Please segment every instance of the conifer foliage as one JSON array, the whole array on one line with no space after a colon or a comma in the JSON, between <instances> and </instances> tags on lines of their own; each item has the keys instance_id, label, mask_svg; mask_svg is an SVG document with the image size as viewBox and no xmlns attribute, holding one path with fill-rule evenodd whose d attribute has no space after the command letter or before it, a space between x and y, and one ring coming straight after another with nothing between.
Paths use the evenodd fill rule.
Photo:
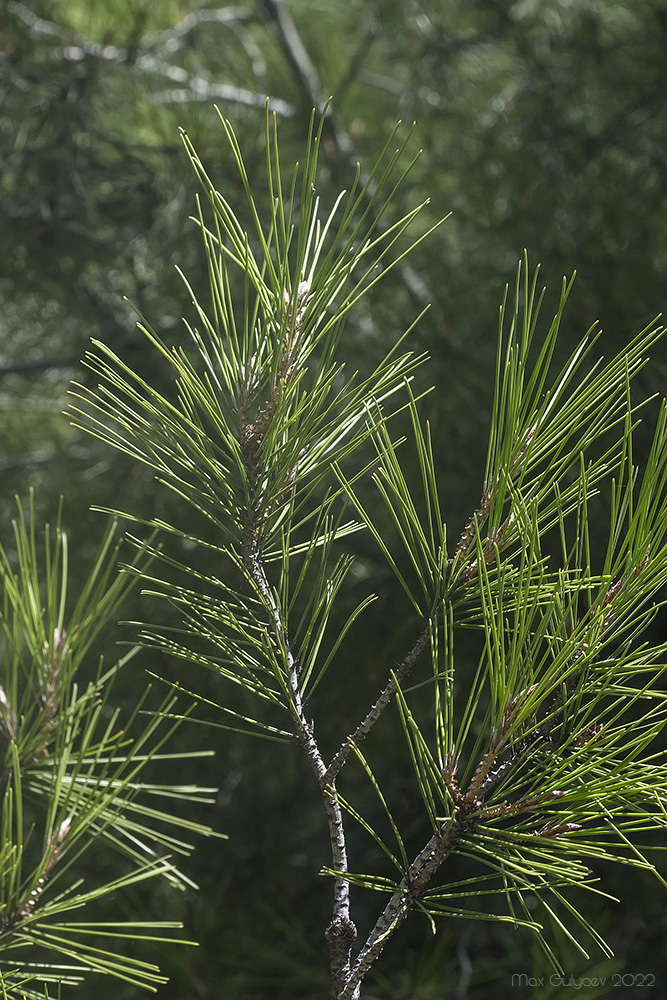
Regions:
<instances>
[{"instance_id":1,"label":"conifer foliage","mask_svg":"<svg viewBox=\"0 0 667 1000\"><path fill-rule=\"evenodd\" d=\"M75 388L76 424L152 469L160 481L198 511L208 525L200 536L156 519L150 526L165 542L139 542L153 560L149 570L135 563L134 574L170 604L169 626L144 625L144 642L213 672L221 680L219 705L230 725L289 745L306 756L322 799L322 837L329 835L333 900L327 935L333 991L338 1000L360 998L365 977L405 918L417 910L433 921L462 917L509 921L530 930L554 960L546 927L555 919L582 951L607 944L570 897L572 887L593 889L590 865L604 858L652 869L643 845L665 824L666 774L661 742L667 707L661 683L666 648L647 628L658 611L667 573L667 409L660 409L652 448L641 471L633 461L633 434L640 412L631 387L662 331L652 326L635 337L618 357L601 358L602 335L593 327L564 362L556 344L571 283L564 282L556 316L544 325L538 277L524 261L501 307L495 388L487 458L480 461L480 499L466 526L447 530L430 430L419 414L422 357L413 356L400 339L371 373L352 374L345 363L344 321L365 294L390 278L411 248L431 234L425 205L394 215L394 196L412 163L396 131L368 179L357 176L332 206L321 206L317 192L318 158L324 146L327 114L312 128L303 165L286 175L281 164L275 121L266 115L267 192L251 191L242 153L229 122L221 120L246 196L245 227L223 188L210 179L187 134L182 138L204 193L196 218L206 255L211 292L208 306L194 299L186 343L172 348L144 320L138 325L172 375L171 389L132 369L109 345L97 342L87 360L99 383ZM414 640L387 664L384 686L376 700L340 733L338 751L325 758L310 700L319 684L335 689L337 656L349 631L361 628L370 593L340 619L333 613L352 567L351 545L357 532L367 532L385 559L414 619ZM424 836L417 852L410 848L367 738L379 726L400 731L414 769L415 800L421 804ZM349 824L360 824L378 846L377 870L360 871L348 851ZM362 941L356 930L351 888L377 893L377 921ZM477 634L480 657L472 676L460 666L459 643L464 629ZM42 867L45 876L70 811L51 816ZM355 767L366 779L366 801L345 797L345 772ZM598 552L590 532L591 518L609 517L606 548ZM256 709L239 712L225 694L225 683L240 686ZM200 570L195 556L201 546L215 556L215 572Z\"/></svg>"},{"instance_id":2,"label":"conifer foliage","mask_svg":"<svg viewBox=\"0 0 667 1000\"><path fill-rule=\"evenodd\" d=\"M125 719L113 703L113 683L119 671L135 658L136 646L110 666L98 652L105 649L105 634L137 578L118 571L119 542L115 524L111 523L79 593L71 593L68 538L59 521L41 533L36 526L32 499L19 506L12 543L0 549L0 579L2 583L0 721L0 830L0 995L30 1000L59 995L61 987L79 985L88 973L102 973L153 990L166 980L149 955L129 957L129 941L154 947L155 942L171 941L179 923L157 920L129 919L117 902L122 893L157 877L182 890L193 884L174 861L174 855L187 855L191 849L180 833L209 835L209 827L190 816L179 815L178 803L206 802L210 789L155 783L149 770L161 761L188 757L168 747L178 722L169 717L177 701L172 695L151 715L147 689L138 700L132 717ZM146 567L145 553L137 552L132 569ZM100 874L94 881L79 874L86 869Z\"/></svg>"}]
</instances>

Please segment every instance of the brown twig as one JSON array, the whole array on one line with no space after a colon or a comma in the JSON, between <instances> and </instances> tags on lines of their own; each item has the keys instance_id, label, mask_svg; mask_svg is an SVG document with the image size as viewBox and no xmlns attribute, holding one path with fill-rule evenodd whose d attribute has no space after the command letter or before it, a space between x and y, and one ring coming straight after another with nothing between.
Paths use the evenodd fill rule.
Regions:
<instances>
[{"instance_id":1,"label":"brown twig","mask_svg":"<svg viewBox=\"0 0 667 1000\"><path fill-rule=\"evenodd\" d=\"M589 652L594 636L594 625L590 630L569 661L563 682L548 708L542 724L532 714L529 728L521 740L510 747L509 742L520 711L537 686L533 684L508 701L499 724L491 736L488 749L481 758L466 790L462 791L456 778L457 760L453 757L443 763L443 778L451 799L452 813L441 825L414 860L376 922L351 969L349 978L337 1000L356 1000L362 980L404 918L424 895L433 876L447 856L475 824L536 812L567 794L559 790L526 794L517 800L491 805L485 804L490 792L500 779L523 764L532 752L554 749L553 733L563 712L568 692L572 691L580 675L571 668ZM466 563L474 539L488 515L495 490L492 486L485 489L480 506L464 529L452 560L450 579L461 586L473 578L477 561ZM340 749L329 767L329 773L337 773L352 749L368 732L396 690L394 678L364 721ZM597 644L616 617L618 600L626 585L640 573L648 561L648 554L635 570L610 586L600 605L603 615L602 626L595 634ZM581 825L552 818L532 832L535 837L559 837L579 830ZM487 561L508 540L513 525L512 512L484 549L483 558ZM403 677L409 670L426 643L430 630L426 628L400 668ZM577 736L574 747L582 747L601 736L602 725L593 724ZM512 465L512 469L518 466L532 435L531 429ZM510 836L499 831L498 837Z\"/></svg>"}]
</instances>

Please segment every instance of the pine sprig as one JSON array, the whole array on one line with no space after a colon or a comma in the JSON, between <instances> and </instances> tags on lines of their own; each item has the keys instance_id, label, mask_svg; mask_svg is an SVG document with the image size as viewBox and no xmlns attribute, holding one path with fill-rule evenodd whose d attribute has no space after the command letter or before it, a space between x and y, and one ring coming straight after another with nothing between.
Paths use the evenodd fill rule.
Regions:
<instances>
[{"instance_id":1,"label":"pine sprig","mask_svg":"<svg viewBox=\"0 0 667 1000\"><path fill-rule=\"evenodd\" d=\"M559 369L553 363L571 283L564 280L555 317L543 327L540 283L524 258L501 308L491 429L478 500L466 524L448 531L431 430L421 419L415 373L421 361L394 344L370 375L351 375L341 361L343 327L350 310L401 261L411 246L406 232L424 206L392 219L391 201L412 160L402 167L405 148L393 134L368 183L356 178L327 211L315 193L324 119L311 129L304 164L288 177L281 165L275 122L266 117L266 205L251 188L240 147L228 122L221 123L247 200L250 232L209 176L186 134L183 141L203 190L195 221L203 241L210 284L210 307L194 300L187 346L169 347L143 320L139 327L173 376L172 390L157 391L109 348L99 343L87 359L101 384L76 387L75 423L154 470L156 476L208 519L212 537L194 537L176 525L140 519L163 535L200 543L217 554L215 577L151 544L156 571L137 570L148 590L167 599L178 613L177 624L144 627L144 641L203 666L253 696L257 711L247 717L224 707L233 727L300 745L319 785L331 850L332 918L326 931L334 992L339 1000L359 1000L364 978L406 916L417 910L429 916L508 920L532 932L558 968L544 928L555 923L580 949L607 946L567 895L575 887L593 892L590 865L602 858L651 870L640 840L665 825L666 764L656 748L667 721L667 701L660 687L667 647L649 631L667 575L667 412L663 404L645 470L635 469L632 440L644 401L634 401L633 383L663 331L649 326L610 361L596 357L602 335L592 327ZM343 639L374 595L361 598L334 637L329 624L352 563L344 542L354 532L367 531L403 593L414 623L413 641L387 663L384 686L326 762L306 699L330 678ZM381 787L365 740L380 724L401 730L423 821L423 842L411 859L388 791ZM357 821L395 872L349 870L345 819ZM384 893L387 898L367 939L356 949L349 885ZM359 767L382 822L369 819L366 804L341 795L336 784L345 766ZM607 550L597 554L590 527L603 493L610 498ZM480 658L472 674L461 661L459 641L462 628L478 633ZM453 854L465 859L471 875L448 882ZM395 431L395 413L408 416L408 438ZM535 897L546 919L535 916Z\"/></svg>"},{"instance_id":2,"label":"pine sprig","mask_svg":"<svg viewBox=\"0 0 667 1000\"><path fill-rule=\"evenodd\" d=\"M0 869L0 976L6 996L35 997L50 983L76 984L89 972L102 972L151 989L166 979L152 962L125 957L119 940L124 937L147 942L174 940L172 933L179 925L167 922L77 923L70 918L125 888L160 877L179 889L195 885L170 859L175 854L187 856L193 847L168 830L184 830L190 835L210 835L210 828L172 810L175 798L187 804L209 800L211 790L185 786L158 785L148 779L147 768L161 757L178 721L166 721L156 712L147 724L142 717L143 698L124 721L110 703L114 677L136 655L136 648L112 666L83 674L92 647L138 579L135 574L117 572L118 542L115 524L108 529L88 577L76 595L68 578L67 539L58 522L39 539L31 499L26 512L21 505L14 527L14 554L0 547L0 572L3 588L2 629L3 653L0 743L2 758L0 821L3 848ZM84 887L79 872L93 844L126 860L127 874ZM131 565L135 571L147 567L146 554L140 547ZM177 700L171 695L161 707L166 716L172 713ZM171 802L164 810L149 802L165 795Z\"/></svg>"}]
</instances>

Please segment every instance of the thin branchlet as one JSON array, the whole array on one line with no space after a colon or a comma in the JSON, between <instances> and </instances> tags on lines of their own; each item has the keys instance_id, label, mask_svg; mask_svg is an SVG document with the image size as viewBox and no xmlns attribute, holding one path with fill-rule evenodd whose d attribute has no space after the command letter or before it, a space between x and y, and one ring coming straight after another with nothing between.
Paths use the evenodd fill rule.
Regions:
<instances>
[{"instance_id":1,"label":"thin branchlet","mask_svg":"<svg viewBox=\"0 0 667 1000\"><path fill-rule=\"evenodd\" d=\"M400 685L410 672L428 643L431 632L428 624L421 632L412 648L399 666L393 673L388 683L359 726L348 736L331 761L326 771L327 780L333 780L347 760L355 747L359 745L377 722L383 712L393 699Z\"/></svg>"},{"instance_id":2,"label":"thin branchlet","mask_svg":"<svg viewBox=\"0 0 667 1000\"><path fill-rule=\"evenodd\" d=\"M450 577L459 586L467 584L476 576L479 567L476 559L470 558L475 541L488 518L501 480L501 473L497 472L484 486L479 505L462 531L453 556L448 562ZM510 509L506 517L498 527L491 527L482 551L484 562L488 565L495 561L498 555L512 540L516 520L514 511ZM507 477L510 482L522 472L522 461L536 430L534 425L527 431L510 464Z\"/></svg>"},{"instance_id":3,"label":"thin branchlet","mask_svg":"<svg viewBox=\"0 0 667 1000\"><path fill-rule=\"evenodd\" d=\"M402 682L410 672L429 642L432 626L442 617L445 606L459 596L461 591L474 577L477 571L477 561L465 563L475 537L487 518L493 497L493 487L488 487L484 491L480 505L462 531L454 556L448 562L449 571L444 597L440 600L431 617L418 636L413 646L396 670L392 674L386 686L361 723L347 738L338 750L327 769L327 776L332 777L338 773L355 747L359 745L376 723L385 709L391 702ZM515 520L511 512L495 536L493 544L487 544L485 556L490 563L495 558L499 549L506 541Z\"/></svg>"}]
</instances>

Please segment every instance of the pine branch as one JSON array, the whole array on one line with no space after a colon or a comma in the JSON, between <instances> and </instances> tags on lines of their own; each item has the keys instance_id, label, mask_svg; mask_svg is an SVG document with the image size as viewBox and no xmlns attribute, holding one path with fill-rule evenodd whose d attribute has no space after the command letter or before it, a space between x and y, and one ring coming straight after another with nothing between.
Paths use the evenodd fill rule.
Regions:
<instances>
[{"instance_id":1,"label":"pine branch","mask_svg":"<svg viewBox=\"0 0 667 1000\"><path fill-rule=\"evenodd\" d=\"M469 558L471 548L487 517L493 496L493 488L487 488L484 492L480 506L463 530L453 557L448 562L448 573L443 596L438 602L429 622L422 630L410 651L392 674L386 686L363 720L341 746L326 769L326 780L333 780L347 761L353 750L361 744L395 696L400 687L427 646L432 632L445 612L445 608L459 598L463 589L475 576L478 566L477 560ZM503 547L509 543L513 520L510 514L504 524L488 541L484 550L484 561L493 562ZM518 458L513 465L518 466Z\"/></svg>"},{"instance_id":2,"label":"pine branch","mask_svg":"<svg viewBox=\"0 0 667 1000\"><path fill-rule=\"evenodd\" d=\"M280 398L288 388L296 369L296 350L298 334L308 289L307 283L302 283L287 322L282 354L272 386L270 397L261 408L258 418L252 422L246 420L249 380L248 376L238 385L236 394L238 427L247 485L247 503L240 518L243 535L243 562L268 614L270 631L277 648L284 656L287 668L288 702L297 740L303 747L322 793L328 828L333 866L342 874L334 879L332 919L325 933L329 948L332 981L336 990L341 989L349 976L351 948L356 937L356 928L350 917L349 883L344 876L347 872L347 855L342 814L335 783L328 775L315 737L313 724L305 716L301 691L301 667L292 650L288 629L279 604L269 585L263 553L264 528L270 512L262 509L259 485L266 473L262 463L266 435Z\"/></svg>"},{"instance_id":3,"label":"pine branch","mask_svg":"<svg viewBox=\"0 0 667 1000\"><path fill-rule=\"evenodd\" d=\"M144 323L140 327L174 374L174 393L163 395L101 343L89 363L101 380L97 390L79 386L78 425L152 468L166 485L207 517L215 538L194 538L178 527L148 520L160 532L207 546L239 582L232 585L221 566L211 575L155 549L157 561L190 575L190 587L148 577L150 587L182 612L181 624L143 633L160 648L208 667L258 701L256 717L236 716L257 732L302 746L321 793L332 861L333 906L326 934L333 987L339 1000L359 1000L362 981L408 913L418 907L433 916L471 913L450 899L499 892L508 900L511 920L541 934L541 925L525 909L522 894L529 886L548 911L553 897L593 936L584 917L561 895L564 887L587 883L586 858L599 856L614 834L619 859L638 832L659 827L667 814L664 777L649 749L666 724L667 700L655 690L667 644L644 648L638 641L652 614L650 602L667 579L667 406L661 414L645 480L637 487L631 440L638 413L628 389L660 332L649 327L607 364L591 361L592 329L556 374L550 369L570 283L564 281L558 310L541 345L533 343L542 295L522 262L513 305L503 302L489 444L479 504L450 549L429 428L422 424L411 382L415 362L392 351L367 378L348 377L337 357L343 321L359 299L406 256L387 257L419 210L388 226L382 197L403 151L389 146L367 179L359 169L351 191L321 217L317 193L317 158L333 121L316 72L283 0L266 0L303 91L321 112L302 167L285 187L273 117L267 116L267 219L260 212L233 129L222 122L248 203L253 232L247 233L224 195L217 191L185 133L184 143L207 197L212 223L200 205L197 220L206 250L213 308L207 312L192 295L198 327L188 325L190 349L170 347ZM372 596L363 599L326 650L322 638L351 559L337 550L347 533L368 530L418 616L418 635L370 708L326 765L305 704L336 655L342 637ZM428 829L423 849L410 862L399 825L360 746L396 703ZM396 880L350 872L343 811L362 825L400 873ZM399 848L384 842L381 829L338 791L339 772L351 758L359 762ZM354 961L350 887L353 883L389 892L389 899ZM600 571L592 567L589 506L605 480L612 482L611 540ZM471 857L494 873L440 886L434 876L455 851ZM418 483L410 482L389 420L402 408L411 421ZM459 625L478 630L481 653L472 679L463 678L453 642ZM413 683L434 693L424 733L406 682L429 649L431 669ZM543 539L554 532L561 540L562 562L551 569ZM6 697L0 720L11 731L14 697ZM380 513L364 493L369 476L382 501ZM374 460L352 463L355 452L371 441ZM404 402L390 409L386 401L401 390ZM623 736L629 713L637 714L630 736ZM483 907L472 916L504 919ZM567 543L571 521L577 526L575 544ZM345 504L358 520L343 523Z\"/></svg>"},{"instance_id":4,"label":"pine branch","mask_svg":"<svg viewBox=\"0 0 667 1000\"><path fill-rule=\"evenodd\" d=\"M162 793L176 799L208 801L204 790L150 784L144 772L181 720L171 717L175 702L171 696L133 739L147 690L123 728L118 727L118 711L108 704L113 678L136 650L105 670L100 660L97 674L84 683L79 673L94 639L106 628L147 562L142 547L129 566L136 574L117 574L118 542L114 543L115 525L110 526L79 594L71 595L68 577L68 543L58 521L38 539L32 494L26 512L20 504L10 554L0 545L0 580L3 596L2 630L4 651L0 695L0 838L2 845L0 872L0 953L3 964L23 972L36 983L72 984L91 971L108 973L144 986L163 980L156 966L123 956L116 939L131 935L138 940L172 940L155 934L175 928L173 924L130 921L89 925L69 919L70 914L127 886L160 876L179 888L194 884L166 857L170 853L188 854L189 846L160 827L181 827L206 835L211 831L201 824L143 803L142 796ZM76 871L81 857L92 844L122 855L126 875L107 882L88 877L84 889ZM44 949L40 965L22 966L26 947ZM31 846L42 828L44 847L36 860ZM74 975L63 974L58 960L65 954ZM100 944L105 935L111 943L107 951Z\"/></svg>"},{"instance_id":5,"label":"pine branch","mask_svg":"<svg viewBox=\"0 0 667 1000\"><path fill-rule=\"evenodd\" d=\"M477 798L473 784L465 794L460 793L454 781L454 811L452 816L447 818L433 834L411 864L405 876L387 903L371 931L354 964L344 988L338 995L338 1000L353 1000L364 977L405 918L423 898L433 877L446 859L461 841L472 836L476 824L501 812L485 809L482 802ZM560 797L561 793L556 791L525 799L502 810L503 816L535 809ZM545 830L539 831L540 836L553 835L553 828L550 835Z\"/></svg>"}]
</instances>

